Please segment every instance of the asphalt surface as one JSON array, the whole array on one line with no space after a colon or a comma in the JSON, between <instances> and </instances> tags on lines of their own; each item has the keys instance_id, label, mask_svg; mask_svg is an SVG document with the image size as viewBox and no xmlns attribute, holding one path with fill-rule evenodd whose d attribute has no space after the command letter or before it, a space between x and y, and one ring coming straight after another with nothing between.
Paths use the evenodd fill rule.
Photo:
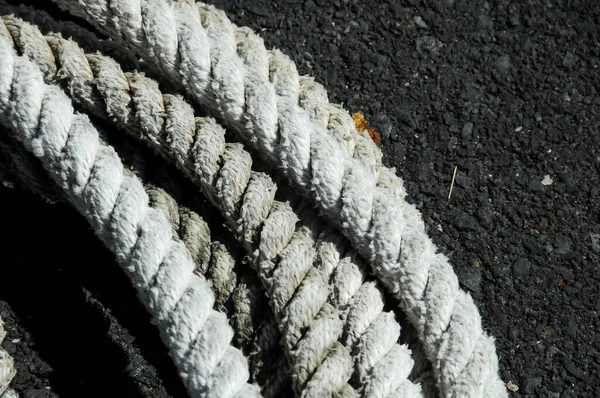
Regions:
<instances>
[{"instance_id":1,"label":"asphalt surface","mask_svg":"<svg viewBox=\"0 0 600 398\"><path fill-rule=\"evenodd\" d=\"M600 53L600 5L593 0L511 1L405 0L401 1L283 0L218 0L209 2L225 10L236 24L249 26L262 35L268 47L278 47L294 59L301 73L312 75L327 88L332 102L343 103L347 110L363 112L368 122L381 134L386 166L395 167L407 186L409 198L422 212L432 238L450 258L463 288L472 294L481 312L484 328L496 338L502 379L518 387L513 397L600 397L599 311L600 253L599 171ZM2 189L0 197L4 230L13 233L3 240L3 269L0 284L0 316L8 320L9 336L3 347L14 353L20 367L15 386L28 397L48 397L46 386L60 396L113 397L116 388L125 388L129 396L182 396L181 386L153 329L115 265L110 269L111 257L73 211L61 205L51 207L26 192ZM75 240L84 254L75 256L69 253ZM457 173L450 200L448 195L455 167Z\"/></svg>"}]
</instances>

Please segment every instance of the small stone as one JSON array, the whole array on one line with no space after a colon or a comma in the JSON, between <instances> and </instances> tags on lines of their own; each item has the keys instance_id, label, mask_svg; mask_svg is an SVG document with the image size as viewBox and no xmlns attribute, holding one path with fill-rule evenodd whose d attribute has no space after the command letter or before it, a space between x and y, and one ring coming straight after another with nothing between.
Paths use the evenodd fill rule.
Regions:
<instances>
[{"instance_id":1,"label":"small stone","mask_svg":"<svg viewBox=\"0 0 600 398\"><path fill-rule=\"evenodd\" d=\"M511 13L509 17L509 21L512 26L519 26L521 23L519 14L515 13Z\"/></svg>"},{"instance_id":2,"label":"small stone","mask_svg":"<svg viewBox=\"0 0 600 398\"><path fill-rule=\"evenodd\" d=\"M457 170L456 176L455 179L456 186L461 187L468 191L472 191L474 189L475 183L472 178L471 178L466 174L460 170Z\"/></svg>"},{"instance_id":3,"label":"small stone","mask_svg":"<svg viewBox=\"0 0 600 398\"><path fill-rule=\"evenodd\" d=\"M392 131L392 125L388 116L384 113L379 113L374 116L373 120L377 131L380 135L383 140L386 141L390 138Z\"/></svg>"},{"instance_id":4,"label":"small stone","mask_svg":"<svg viewBox=\"0 0 600 398\"><path fill-rule=\"evenodd\" d=\"M559 379L556 379L548 383L548 388L552 391L557 393L562 391L564 383L563 380Z\"/></svg>"},{"instance_id":5,"label":"small stone","mask_svg":"<svg viewBox=\"0 0 600 398\"><path fill-rule=\"evenodd\" d=\"M467 122L463 127L461 133L461 137L464 139L470 137L472 133L473 129L473 123L471 122Z\"/></svg>"},{"instance_id":6,"label":"small stone","mask_svg":"<svg viewBox=\"0 0 600 398\"><path fill-rule=\"evenodd\" d=\"M551 185L553 183L553 179L548 175L545 175L541 182L542 185L547 186Z\"/></svg>"},{"instance_id":7,"label":"small stone","mask_svg":"<svg viewBox=\"0 0 600 398\"><path fill-rule=\"evenodd\" d=\"M495 264L490 267L490 271L493 277L497 279L502 277L508 274L510 270L506 267L500 264Z\"/></svg>"},{"instance_id":8,"label":"small stone","mask_svg":"<svg viewBox=\"0 0 600 398\"><path fill-rule=\"evenodd\" d=\"M570 69L574 67L578 60L578 56L568 51L563 59L563 60L562 64L565 68Z\"/></svg>"},{"instance_id":9,"label":"small stone","mask_svg":"<svg viewBox=\"0 0 600 398\"><path fill-rule=\"evenodd\" d=\"M491 19L488 15L484 14L480 14L478 17L478 27L481 29L489 29L493 27L493 23Z\"/></svg>"},{"instance_id":10,"label":"small stone","mask_svg":"<svg viewBox=\"0 0 600 398\"><path fill-rule=\"evenodd\" d=\"M528 378L525 383L524 386L524 392L527 394L532 394L541 386L542 382L542 378L540 377L534 377L532 378Z\"/></svg>"},{"instance_id":11,"label":"small stone","mask_svg":"<svg viewBox=\"0 0 600 398\"><path fill-rule=\"evenodd\" d=\"M507 389L513 392L515 392L519 391L519 387L511 381L510 381L506 383L506 385Z\"/></svg>"},{"instance_id":12,"label":"small stone","mask_svg":"<svg viewBox=\"0 0 600 398\"><path fill-rule=\"evenodd\" d=\"M596 253L600 253L600 234L591 234L591 236L590 234L592 250Z\"/></svg>"},{"instance_id":13,"label":"small stone","mask_svg":"<svg viewBox=\"0 0 600 398\"><path fill-rule=\"evenodd\" d=\"M492 228L494 224L494 211L490 208L484 207L480 207L477 211L477 217L482 226L488 229Z\"/></svg>"},{"instance_id":14,"label":"small stone","mask_svg":"<svg viewBox=\"0 0 600 398\"><path fill-rule=\"evenodd\" d=\"M432 36L420 36L416 41L416 48L418 52L422 54L425 52L427 52L434 55L438 53L441 48L443 47L443 43L436 38Z\"/></svg>"},{"instance_id":15,"label":"small stone","mask_svg":"<svg viewBox=\"0 0 600 398\"><path fill-rule=\"evenodd\" d=\"M404 144L401 142L396 142L398 143L394 144L394 154L396 158L396 159L400 160L404 159L406 150Z\"/></svg>"},{"instance_id":16,"label":"small stone","mask_svg":"<svg viewBox=\"0 0 600 398\"><path fill-rule=\"evenodd\" d=\"M562 255L566 254L570 252L572 247L572 243L571 239L566 236L562 235L557 235L555 239L554 247L556 248L556 252Z\"/></svg>"},{"instance_id":17,"label":"small stone","mask_svg":"<svg viewBox=\"0 0 600 398\"><path fill-rule=\"evenodd\" d=\"M453 220L453 224L458 230L465 231L475 231L479 229L479 225L476 219L471 215L465 212L461 212L455 216Z\"/></svg>"},{"instance_id":18,"label":"small stone","mask_svg":"<svg viewBox=\"0 0 600 398\"><path fill-rule=\"evenodd\" d=\"M575 364L571 362L567 362L565 365L565 369L566 369L568 373L577 378L582 380L585 379L585 375L583 373Z\"/></svg>"},{"instance_id":19,"label":"small stone","mask_svg":"<svg viewBox=\"0 0 600 398\"><path fill-rule=\"evenodd\" d=\"M422 18L421 16L416 16L414 19L415 24L419 27L423 29L427 29L429 28L428 26Z\"/></svg>"},{"instance_id":20,"label":"small stone","mask_svg":"<svg viewBox=\"0 0 600 398\"><path fill-rule=\"evenodd\" d=\"M495 64L496 67L500 73L504 73L508 71L510 69L511 65L511 60L509 55L507 54L506 54L501 56L496 59Z\"/></svg>"},{"instance_id":21,"label":"small stone","mask_svg":"<svg viewBox=\"0 0 600 398\"><path fill-rule=\"evenodd\" d=\"M556 346L553 345L548 347L545 354L546 354L546 359L551 359L557 354L561 352Z\"/></svg>"},{"instance_id":22,"label":"small stone","mask_svg":"<svg viewBox=\"0 0 600 398\"><path fill-rule=\"evenodd\" d=\"M41 376L46 377L47 377L53 372L53 368L48 364L46 362L42 362L38 367L37 370Z\"/></svg>"},{"instance_id":23,"label":"small stone","mask_svg":"<svg viewBox=\"0 0 600 398\"><path fill-rule=\"evenodd\" d=\"M543 190L543 186L539 180L537 179L533 179L533 178L529 180L528 186L529 190L533 191L534 192L542 192Z\"/></svg>"},{"instance_id":24,"label":"small stone","mask_svg":"<svg viewBox=\"0 0 600 398\"><path fill-rule=\"evenodd\" d=\"M409 111L400 111L397 116L400 121L404 124L414 130L417 126L415 121L413 117Z\"/></svg>"},{"instance_id":25,"label":"small stone","mask_svg":"<svg viewBox=\"0 0 600 398\"><path fill-rule=\"evenodd\" d=\"M526 236L523 240L523 246L530 252L535 254L536 253L540 252L542 248L538 241L533 237L531 236Z\"/></svg>"},{"instance_id":26,"label":"small stone","mask_svg":"<svg viewBox=\"0 0 600 398\"><path fill-rule=\"evenodd\" d=\"M329 64L327 67L326 72L326 78L327 82L331 85L334 85L336 81L337 77L337 69L333 64Z\"/></svg>"},{"instance_id":27,"label":"small stone","mask_svg":"<svg viewBox=\"0 0 600 398\"><path fill-rule=\"evenodd\" d=\"M523 258L520 258L514 263L513 268L514 275L520 278L525 278L529 276L530 272L531 264L528 260Z\"/></svg>"},{"instance_id":28,"label":"small stone","mask_svg":"<svg viewBox=\"0 0 600 398\"><path fill-rule=\"evenodd\" d=\"M481 279L482 281L481 273L476 269L470 268L468 269L464 269L459 271L458 276L461 286L462 285L467 289L473 292L480 292L481 288L480 289Z\"/></svg>"}]
</instances>

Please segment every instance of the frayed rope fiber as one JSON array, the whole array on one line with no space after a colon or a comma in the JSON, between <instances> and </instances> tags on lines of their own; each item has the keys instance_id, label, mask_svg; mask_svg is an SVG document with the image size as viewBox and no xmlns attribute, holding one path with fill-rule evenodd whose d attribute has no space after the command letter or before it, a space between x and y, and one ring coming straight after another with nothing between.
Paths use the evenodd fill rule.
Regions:
<instances>
[{"instance_id":1,"label":"frayed rope fiber","mask_svg":"<svg viewBox=\"0 0 600 398\"><path fill-rule=\"evenodd\" d=\"M44 84L40 70L25 58L15 55L11 43L5 38L0 38L0 122L14 131L16 139L40 160L43 167L72 204L85 216L100 239L115 253L117 260L129 275L138 291L140 297L149 310L181 374L186 375L184 382L192 396L228 397L259 396L258 386L247 384L249 373L246 359L240 351L230 346L233 334L225 315L212 309L214 295L206 279L195 274L193 260L182 242L172 239L172 230L164 213L148 207L149 199L138 178L127 173L113 148L101 143L97 132L86 116L74 113L70 100L58 88Z\"/></svg>"},{"instance_id":2,"label":"frayed rope fiber","mask_svg":"<svg viewBox=\"0 0 600 398\"><path fill-rule=\"evenodd\" d=\"M13 392L8 388L9 384L13 378L15 376L16 372L13 359L4 349L0 348L0 398L7 398L12 397ZM6 333L2 319L0 317L0 344L5 339Z\"/></svg>"},{"instance_id":3,"label":"frayed rope fiber","mask_svg":"<svg viewBox=\"0 0 600 398\"><path fill-rule=\"evenodd\" d=\"M192 397L281 396L289 384L297 396L505 397L507 391L498 376L498 362L492 338L482 330L480 317L471 297L459 289L452 267L427 236L418 210L404 200L404 186L393 170L382 166L381 153L366 134L358 133L350 115L339 106L329 103L325 89L311 78L299 76L292 61L278 51L269 51L251 29L236 27L222 12L200 2L161 0L55 0L59 4L115 40L102 41L72 22L58 23L37 11L20 6L20 16L46 28L44 37L37 28L9 15L0 18L0 120L13 134L0 140L0 150L6 161L0 172L48 198L53 194L39 175L47 173L62 196L87 218L97 235L116 255L154 319ZM124 163L83 115L74 115L69 100L57 87L61 87L82 110L112 123L178 167L223 215L226 225L248 255L241 266L253 267L257 280L247 280L224 245L210 243L208 225L190 221L191 212L179 212L177 202L160 190L146 187ZM392 312L384 311L385 287L393 295L414 328L402 328L412 337L411 350L398 343L401 329ZM273 178L255 169L254 160L242 145L225 140L226 127L276 171ZM173 92L184 92L215 119L195 116L192 107ZM271 309L257 325L257 297L267 294ZM160 85L137 71L122 72L123 65L131 65L164 82ZM82 39L83 49L57 32ZM311 208L314 204L323 212L325 223ZM26 161L25 148L40 163ZM239 348L248 353L248 344L252 346L248 362ZM181 235L181 225L195 232ZM278 179L281 171L291 187ZM293 189L311 200L301 200ZM327 224L338 228L349 242ZM278 357L266 365L272 353ZM370 276L369 265L377 279Z\"/></svg>"},{"instance_id":4,"label":"frayed rope fiber","mask_svg":"<svg viewBox=\"0 0 600 398\"><path fill-rule=\"evenodd\" d=\"M275 238L280 230L281 214L275 211L273 221L266 220L256 225L262 232L258 245L249 252L264 252L264 240L275 239L283 250L260 260L265 266L258 268L270 292L292 363L291 375L296 391L307 396L320 396L327 392L343 391L347 396L354 388L343 385L352 375L353 362L356 375L355 386L367 396L386 396L392 393L403 391L404 396L418 395L418 389L405 379L410 371L412 361L408 350L396 344L399 334L399 326L390 313L383 313L383 297L376 284L364 281L367 272L349 254L343 259L334 238L323 232L315 239L318 233L305 226L290 241L288 237ZM211 166L201 154L212 146L196 147L186 136L191 130L178 127L182 120L190 119L185 112L187 105L175 97L162 95L163 100L154 106L138 105L151 98L161 98L160 93L148 95L156 84L136 73L124 74L114 62L97 54L85 55L74 43L51 34L45 38L32 26L12 17L3 17L5 32L18 50L37 62L50 81L58 80L73 97L93 114L120 122L129 132L144 131L141 121L150 122L141 110L165 107L166 121L158 124L171 127L165 132L166 142L189 142L194 160L186 163L185 152L166 145L159 127L155 128L157 139L147 139L157 151L178 164L192 179ZM200 184L216 206L221 208L231 224L236 225L236 218L223 208L223 203L237 203L241 199L243 204L232 207L256 209L264 206L249 205L254 199L235 198L229 191L219 192L219 178L211 183L202 178L197 179L205 182ZM215 123L196 118L195 139L212 132L201 127ZM282 258L270 277L271 260L265 261L274 255ZM308 244L313 253L308 257L297 251ZM115 86L114 82L128 82L137 90ZM241 183L234 180L235 192L248 191ZM239 163L231 175L236 178L250 173L239 171ZM221 170L226 169L228 160L235 161L235 157L225 157L221 163ZM327 289L327 279L335 271L331 288ZM328 336L319 347L314 339ZM274 208L286 209L286 205L273 202ZM344 321L336 321L331 315L342 316ZM129 107L130 95L137 107ZM304 211L304 219L315 218ZM348 266L356 268L356 272L348 272ZM302 327L309 330L302 337ZM306 267L317 264L313 271ZM193 170L186 170L191 164L195 165ZM80 74L88 69L91 75ZM59 69L53 62L64 66ZM353 361L348 360L351 350ZM300 285L298 276L304 277ZM84 90L72 88L89 87ZM141 89L146 84L150 89ZM340 382L331 382L340 377ZM329 289L333 293L327 298ZM328 318L323 316L332 311Z\"/></svg>"},{"instance_id":5,"label":"frayed rope fiber","mask_svg":"<svg viewBox=\"0 0 600 398\"><path fill-rule=\"evenodd\" d=\"M355 134L344 130L343 116L326 121L324 116L332 108L323 100L317 104L301 94L302 80L289 60L277 51L267 51L259 38L248 29L235 27L220 11L201 3L157 1L56 0L58 4L75 15L85 18L104 33L132 49L173 82L183 87L197 102L239 135L242 140L261 154L265 161L282 171L291 184L313 200L371 264L376 275L399 301L402 309L416 328L428 358L433 365L438 389L443 396L503 397L508 394L498 375L498 361L492 338L482 330L480 317L471 296L459 289L457 279L446 257L439 253L427 235L419 212L403 200L402 184L393 173L379 164L379 157L368 152L369 146L352 145Z\"/></svg>"}]
</instances>

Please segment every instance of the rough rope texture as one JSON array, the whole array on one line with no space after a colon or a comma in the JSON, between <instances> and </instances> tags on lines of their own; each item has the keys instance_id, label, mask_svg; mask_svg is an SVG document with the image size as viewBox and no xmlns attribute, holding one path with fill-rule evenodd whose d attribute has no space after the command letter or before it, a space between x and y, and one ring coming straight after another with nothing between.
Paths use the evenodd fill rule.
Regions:
<instances>
[{"instance_id":1,"label":"rough rope texture","mask_svg":"<svg viewBox=\"0 0 600 398\"><path fill-rule=\"evenodd\" d=\"M10 42L3 37L0 41L0 122L15 132L15 137L40 160L45 169L71 202L88 220L97 235L116 255L117 260L130 276L143 302L150 312L192 396L221 397L259 396L258 388L246 383L249 376L246 360L241 352L228 344L234 335L224 314L213 310L214 295L205 279L194 274L194 265L190 254L182 243L172 239L172 231L163 213L148 207L148 197L138 179L127 173L113 149L100 143L98 133L84 115L74 114L70 100L57 87L44 85L41 71L25 58L16 56Z\"/></svg>"},{"instance_id":2,"label":"rough rope texture","mask_svg":"<svg viewBox=\"0 0 600 398\"><path fill-rule=\"evenodd\" d=\"M275 343L268 346L259 344L264 338L261 332L267 324L272 323L272 312L265 308L266 300L257 277L243 273L239 275L231 266L235 261L235 254L228 249L226 243L211 240L209 227L199 214L186 207L179 204L177 200L163 189L148 182L150 173L154 179L158 178L160 186L167 186L176 179L171 173L165 174L163 169L149 171L152 167L140 153L127 145L109 140L117 151L127 169L130 170L144 182L144 189L148 195L150 207L164 212L173 230L173 236L183 242L190 252L196 266L195 272L199 272L212 281L212 287L216 297L215 307L227 314L235 332L234 345L246 353L250 352L252 378L265 386L266 396L281 396L287 387L285 374L288 368L285 362L278 368L270 366L258 366L254 363L275 364L283 355L282 350L278 343L280 336L278 332L274 336ZM0 134L0 142L6 141L14 151L7 154L0 148L0 170L5 171L0 176L0 183L15 182L35 194L57 198L61 197L56 187L44 172L40 173L36 172L39 165L35 157L23 149L5 134ZM17 162L20 166L19 171L13 168L10 160ZM263 323L257 334L255 324ZM101 139L107 139L107 135L101 133ZM271 317L265 320L269 313Z\"/></svg>"},{"instance_id":3,"label":"rough rope texture","mask_svg":"<svg viewBox=\"0 0 600 398\"><path fill-rule=\"evenodd\" d=\"M0 398L10 397L10 390L7 390L9 384L15 375L16 371L14 367L14 363L13 359L4 349L0 348ZM0 342L1 344L6 335L6 332L4 328L2 319L0 317Z\"/></svg>"},{"instance_id":4,"label":"rough rope texture","mask_svg":"<svg viewBox=\"0 0 600 398\"><path fill-rule=\"evenodd\" d=\"M292 63L276 51L267 52L259 39L247 29L235 27L223 14L202 3L128 0L117 3L102 0L56 0L62 7L88 20L105 33L136 50L172 80L181 84L199 103L212 111L274 165L280 168L292 183L314 199L353 244L372 264L376 273L400 302L409 319L418 330L425 350L435 370L438 387L443 396L472 396L503 397L508 394L498 375L498 362L492 338L482 330L480 317L471 296L459 289L457 279L446 257L439 253L427 235L419 212L393 190L402 184L384 168L369 167L365 159L357 159L355 149L347 150L320 125L309 119L320 115L301 108L298 94L299 78Z\"/></svg>"},{"instance_id":5,"label":"rough rope texture","mask_svg":"<svg viewBox=\"0 0 600 398\"><path fill-rule=\"evenodd\" d=\"M63 40L55 35L51 35L46 38L57 63L63 66L62 70L46 62L53 57L48 56L49 50L42 47L47 47L41 37L37 37L32 33L31 26L25 26L17 20L5 17L4 19L7 29L12 37L16 46L30 57L44 63L40 64L43 70L55 71L59 78L78 102L85 104L94 104L96 110L88 109L91 111L105 117L103 109L107 108L107 113L110 118L121 122L130 131L144 129L122 120L145 120L142 116L133 114L136 110L153 107L146 106L129 107L130 101L125 97L130 96L136 105L148 97L146 89L138 92L117 86L117 90L102 90L102 85L113 81L136 82L136 87L143 87L144 81L142 75L130 74L123 74L117 65L112 62L97 55L88 55L86 61L81 51L75 47L74 43ZM412 362L409 357L408 350L394 344L398 339L399 333L399 325L390 316L388 322L376 323L376 318L383 308L383 297L369 299L370 295L358 296L354 307L362 306L357 315L351 313L352 316L362 316L361 322L367 323L355 325L350 317L346 324L347 334L360 336L364 333L363 339L357 342L347 339L341 346L352 349L355 343L358 345L353 349L356 365L357 378L356 385L363 384L361 388L365 394L386 395L397 390L410 371ZM286 306L300 315L301 319L290 319L283 322L296 323L295 328L302 327L306 328L324 304L319 299L315 300L312 294L315 288L321 289L323 299L327 298L326 281L328 274L322 275L313 270L311 275L307 267L313 264L306 259L306 252L299 266L291 260L280 262L280 268L282 263L291 269L277 276L277 271L273 272L273 279L278 278L271 285L274 289L272 294L279 295L286 293L284 297L278 300L285 300L281 303L275 302L275 310L282 313L285 318ZM306 394L318 396L324 387L332 388L336 386L330 380L332 376L350 377L352 367L351 363L341 364L348 368L348 372L342 372L334 368L328 369L329 362L336 364L335 360L336 356L343 355L344 351L334 350L336 342L341 332L328 332L334 334L329 338L331 342L319 350L315 350L311 343L299 344L299 338L302 334L302 330L291 329L290 333L286 330L284 337L290 341L287 352L291 352L296 362L307 361L312 368L304 376L300 375L294 378L300 380L295 382L296 389L299 394L303 386L308 386ZM179 100L173 98L164 102L171 105L170 109L166 108L166 114L173 116L160 123L163 126L175 125L168 120L176 121L190 119L174 111L178 109L185 109L185 104ZM168 131L163 136L170 137L172 142L188 142L192 144L185 136L191 131L185 128L180 130ZM99 98L82 97L81 90L73 90L72 86L78 88L88 84L89 89L83 92L87 95L92 88L97 88L104 101ZM379 366L380 370L371 374L371 369L376 369L376 365L380 359L388 364L397 362L401 365L395 367L385 366ZM154 148L161 152L166 153L167 157L174 158L173 150L164 149L166 145L162 141L159 146ZM265 280L267 281L272 278L268 275L273 265L272 260L266 259L259 260L268 263L268 269L264 270ZM79 71L82 66L84 70L94 71L95 76L86 76L82 79ZM314 371L312 378L318 380L320 390L309 383L308 377ZM334 359L327 361L323 356L328 350L332 350ZM216 200L217 205L223 208L222 202L235 202L239 200L235 198L220 201ZM318 371L320 369L326 369L330 376L323 379ZM292 378L302 370L304 365L300 362L297 366L298 370L292 372ZM408 392L416 394L419 390L412 387L401 387ZM373 285L371 294L382 296L381 292ZM198 128L194 134L196 138L206 133ZM317 329L312 335L319 336L328 333ZM237 176L247 174L236 169L231 175ZM289 281L289 272L300 273L293 279ZM227 161L236 157L226 158L221 169L227 169ZM299 250L291 245L290 251L287 251L289 258L293 258L291 250ZM305 292L301 295L293 295L294 289ZM361 269L362 279L357 287L361 284L367 272ZM299 236L296 245L300 247L306 243L301 241ZM382 341L382 334L388 333L389 337ZM236 187L237 191L243 192L248 189L243 187L240 189ZM197 119L195 125L201 125L209 123L203 123ZM339 279L344 282L345 274L340 274ZM376 328L371 333L365 333L370 331L367 327ZM353 308L346 303L343 303L344 307ZM197 168L198 161L194 161L187 164L194 163ZM302 239L310 243L305 235ZM263 225L261 234L266 233ZM310 274L311 278L301 279ZM72 67L67 67L67 59ZM237 183L228 185L238 186L241 184ZM119 92L126 95L114 95ZM91 67L86 63L91 60ZM175 160L178 160L177 153L175 153ZM213 192L209 186L208 193ZM300 236L308 234L304 231ZM284 209L284 204L278 205ZM231 224L236 223L233 218ZM292 298L296 299L293 305ZM326 272L331 273L332 268ZM186 162L181 163L186 167ZM277 223L272 224L277 228ZM286 247L281 251L286 252ZM366 304L361 304L363 299ZM369 356L366 351L371 351ZM193 175L199 173L191 173L187 173ZM343 306L338 303L337 307ZM129 113L130 118L126 119ZM257 206L250 206L251 209ZM339 311L335 306L334 310ZM218 180L216 184L218 190ZM211 195L214 199L216 195ZM76 61L81 58L80 62ZM407 382L403 384L411 384Z\"/></svg>"},{"instance_id":6,"label":"rough rope texture","mask_svg":"<svg viewBox=\"0 0 600 398\"><path fill-rule=\"evenodd\" d=\"M2 154L4 171L0 173L2 177L1 180L5 186L10 186L14 183L10 179L16 180L23 187L42 196L47 202L51 203L61 199L60 194L51 185L40 182L46 180L45 173L40 163L19 144L5 134L0 136L0 153Z\"/></svg>"}]
</instances>

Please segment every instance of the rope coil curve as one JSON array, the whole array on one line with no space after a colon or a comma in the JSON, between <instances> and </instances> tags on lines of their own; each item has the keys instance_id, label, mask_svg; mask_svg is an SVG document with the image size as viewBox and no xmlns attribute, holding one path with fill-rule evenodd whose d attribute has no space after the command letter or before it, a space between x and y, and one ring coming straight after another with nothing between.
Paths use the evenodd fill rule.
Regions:
<instances>
[{"instance_id":1,"label":"rope coil curve","mask_svg":"<svg viewBox=\"0 0 600 398\"><path fill-rule=\"evenodd\" d=\"M266 363L275 361L284 354L277 343L268 347L256 343L261 335L256 333L254 325L263 319L266 314L264 293L260 287L260 282L247 272L238 275L231 267L236 256L228 249L228 245L217 241L211 242L211 233L209 227L199 214L179 204L175 197L155 185L155 179L162 186L167 186L176 177L162 169L154 169L138 151L134 151L128 143L121 143L108 140L116 149L124 165L143 181L144 189L148 195L150 207L164 212L173 231L173 236L183 242L190 252L196 266L196 270L210 280L217 299L215 305L218 310L227 313L235 332L234 345L246 352L253 350L249 359L253 362L259 361ZM37 167L41 167L34 156L24 150L3 133L0 137L0 169L7 171L1 177L2 182L9 181L11 177L24 188L44 197L61 198L60 194L43 170L39 174ZM267 385L265 396L278 396L284 394L285 380L280 374L274 375L256 366L251 366L254 380L259 380L259 385ZM19 169L11 166L11 161L18 163ZM101 132L101 140L106 140L107 136ZM285 373L286 365L278 371ZM226 288L235 284L233 291ZM8 144L11 152L5 152Z\"/></svg>"},{"instance_id":2,"label":"rope coil curve","mask_svg":"<svg viewBox=\"0 0 600 398\"><path fill-rule=\"evenodd\" d=\"M224 143L224 131L211 119L194 118L191 108L177 97L161 94L152 81L135 72L124 74L115 62L98 54L84 54L74 43L53 35L43 36L32 27L15 18L3 17L4 24L16 47L32 59L43 60L48 80L59 80L76 101L85 106L90 112L115 121L129 131L140 131L142 139L163 156L175 162L182 170L202 187L209 198L220 208L234 230L240 232L243 241L255 256L259 272L269 292L274 311L281 316L286 347L293 363L307 362L311 370L306 375L295 377L298 372L291 372L296 392L307 394L333 393L340 389L353 390L345 384L352 374L354 366L351 355L339 356L351 349L352 345L343 345L344 350L330 348L340 337L340 332L317 329L313 333L330 334L331 344L316 352L310 345L300 345L306 329L312 330L319 313L327 309L329 275L335 270L336 263L329 259L343 257L327 246L328 242L338 238L327 238L332 232L317 235L318 227L303 227L294 232L298 218L289 206L274 200L275 185L266 175L250 171L249 155L239 145ZM419 389L406 380L413 363L407 349L395 358L407 372L397 374L386 387L372 387L391 394L405 384L412 386L402 388L414 395L419 395ZM379 386L393 368L387 368L366 380L365 385ZM376 316L383 308L383 294L378 290L382 308L373 313L373 307L363 306L363 317ZM364 333L374 319L370 319L359 333L350 322L343 326L353 334ZM145 109L162 109L157 120L148 118ZM327 372L340 376L346 381L333 383ZM318 263L327 265L322 272L319 268L311 269L315 257ZM331 307L338 317L345 317L338 307ZM363 269L357 288L363 283L366 273ZM160 101L153 105L148 105L148 98ZM362 304L357 298L348 308ZM343 283L346 279L343 273L336 277ZM356 348L354 357L358 358L361 348ZM191 155L181 148L193 148ZM378 358L383 360L386 353L385 349ZM227 148L235 152L227 157ZM124 86L117 86L113 82L123 82ZM82 70L90 75L81 77ZM315 289L321 293L315 298ZM28 45L21 43L25 37ZM366 366L359 361L356 366ZM398 326L396 341L400 335Z\"/></svg>"},{"instance_id":3,"label":"rope coil curve","mask_svg":"<svg viewBox=\"0 0 600 398\"><path fill-rule=\"evenodd\" d=\"M11 381L16 374L16 372L13 359L4 349L0 348L0 397L9 397L12 392L8 388ZM2 319L0 317L0 344L5 339L6 333Z\"/></svg>"},{"instance_id":4,"label":"rope coil curve","mask_svg":"<svg viewBox=\"0 0 600 398\"><path fill-rule=\"evenodd\" d=\"M184 381L192 396L220 397L259 396L257 387L246 383L249 375L246 361L242 353L229 345L233 334L225 316L211 308L214 296L206 280L194 274L194 266L189 253L183 244L172 239L171 227L163 213L148 207L148 198L138 178L127 174L113 148L101 144L97 132L85 116L74 113L69 99L56 87L43 84L41 71L25 58L16 56L9 41L2 37L0 41L0 110L2 114L0 122L16 132L16 138L41 161L42 165L76 208L86 217L99 237L117 256L117 260L129 274L143 303L147 306L180 372L186 375Z\"/></svg>"},{"instance_id":5,"label":"rope coil curve","mask_svg":"<svg viewBox=\"0 0 600 398\"><path fill-rule=\"evenodd\" d=\"M344 137L357 137L344 128L330 133L323 125L326 112L316 112L321 106L308 107L298 94L300 80L293 64L277 51L267 52L262 42L246 28L239 28L230 23L224 14L203 3L158 1L124 1L115 3L104 0L56 0L59 5L77 16L83 17L105 33L136 51L173 81L181 84L196 101L207 108L288 177L292 184L314 200L334 224L338 226L360 254L369 260L379 278L400 302L410 321L417 329L428 357L433 365L439 390L445 396L503 397L508 394L498 375L498 361L492 338L483 332L479 315L471 296L459 289L457 279L446 257L438 252L425 232L424 223L417 209L404 201L400 181L388 170L377 165L376 156L368 155L369 148L355 146ZM311 115L322 122L311 121Z\"/></svg>"}]
</instances>

